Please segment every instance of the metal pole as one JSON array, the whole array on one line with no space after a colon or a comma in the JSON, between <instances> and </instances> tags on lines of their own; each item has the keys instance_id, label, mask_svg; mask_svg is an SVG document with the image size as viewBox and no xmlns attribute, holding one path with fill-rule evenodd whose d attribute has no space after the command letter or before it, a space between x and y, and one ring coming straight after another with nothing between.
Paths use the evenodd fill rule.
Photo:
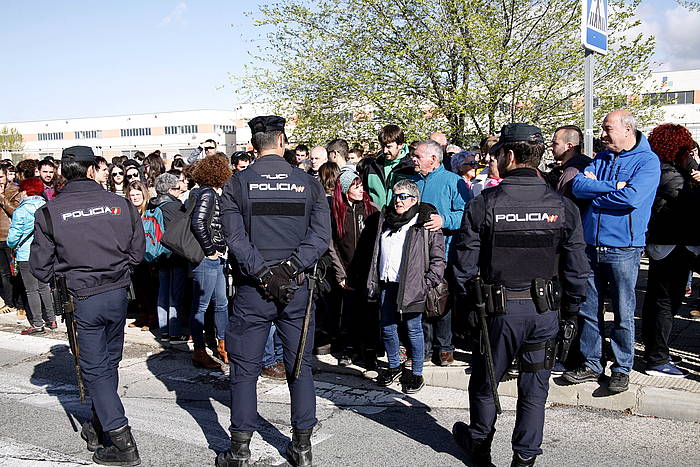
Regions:
<instances>
[{"instance_id":1,"label":"metal pole","mask_svg":"<svg viewBox=\"0 0 700 467\"><path fill-rule=\"evenodd\" d=\"M594 132L593 101L593 70L595 62L595 52L585 49L585 80L584 103L585 107L584 114L585 129L584 134L584 154L592 157L593 151L593 136Z\"/></svg>"}]
</instances>

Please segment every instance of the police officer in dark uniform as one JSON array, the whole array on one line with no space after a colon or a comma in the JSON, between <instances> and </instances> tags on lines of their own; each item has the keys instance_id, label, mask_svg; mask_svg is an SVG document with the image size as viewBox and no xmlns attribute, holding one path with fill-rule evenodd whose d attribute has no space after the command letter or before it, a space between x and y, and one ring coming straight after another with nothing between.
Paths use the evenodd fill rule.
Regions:
<instances>
[{"instance_id":1,"label":"police officer in dark uniform","mask_svg":"<svg viewBox=\"0 0 700 467\"><path fill-rule=\"evenodd\" d=\"M518 379L518 402L513 437L513 466L531 466L541 452L545 408L560 322L556 309L560 298L560 315L567 329L573 326L580 304L584 298L588 268L579 212L574 203L548 187L537 171L545 147L540 128L520 122L503 126L498 143L489 151L497 158L499 171L504 178L501 184L473 199L464 214L460 231L456 240L457 259L454 270L460 296L465 305L481 294L487 302L488 335L492 351L495 382L500 381L515 357L521 362ZM475 352L469 388L471 425L457 422L452 429L456 443L471 456L477 465L491 465L491 448L497 412L486 361ZM481 287L480 294L474 293L473 287ZM476 321L471 310L470 322ZM480 274L482 279L474 280Z\"/></svg>"},{"instance_id":2,"label":"police officer in dark uniform","mask_svg":"<svg viewBox=\"0 0 700 467\"><path fill-rule=\"evenodd\" d=\"M284 363L291 396L291 422L294 437L286 452L293 465L311 465L311 432L316 423L314 386L311 369L311 350L313 346L314 324L312 315L303 356L302 372L297 380L292 374L300 339L309 292L304 272L308 272L328 248L331 236L329 207L322 187L316 179L286 162L283 157L285 148L284 118L275 116L261 116L250 120L252 143L258 155L257 160L247 170L235 173L224 187L221 202L221 218L229 249L245 278L237 291L226 335L226 346L231 364L231 450L217 456L217 466L248 466L250 457L249 442L258 425L256 383L261 370L262 358L271 323L275 323L284 348Z\"/></svg>"},{"instance_id":3,"label":"police officer in dark uniform","mask_svg":"<svg viewBox=\"0 0 700 467\"><path fill-rule=\"evenodd\" d=\"M83 425L81 436L87 441L88 449L94 452L93 461L99 464L134 466L141 462L118 392L118 366L122 356L127 305L127 290L133 268L143 260L145 248L145 238L140 215L128 200L105 190L91 178L98 169L92 149L85 146L74 146L64 150L61 161L63 175L68 182L54 199L36 212L35 233L30 260L31 271L38 280L48 283L54 276L60 274L65 276L68 291L74 299L78 343L80 348L79 359L85 384L91 396L93 417Z\"/></svg>"}]
</instances>

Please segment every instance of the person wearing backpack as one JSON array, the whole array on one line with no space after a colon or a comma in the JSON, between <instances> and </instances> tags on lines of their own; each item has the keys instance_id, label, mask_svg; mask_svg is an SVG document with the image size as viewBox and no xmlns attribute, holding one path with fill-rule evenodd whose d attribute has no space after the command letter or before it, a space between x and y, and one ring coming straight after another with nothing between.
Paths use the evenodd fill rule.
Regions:
<instances>
[{"instance_id":1,"label":"person wearing backpack","mask_svg":"<svg viewBox=\"0 0 700 467\"><path fill-rule=\"evenodd\" d=\"M188 262L180 256L171 252L161 245L162 253L153 260L158 267L159 281L159 291L157 301L157 312L161 341L179 344L187 342L188 336L182 333L181 323L179 318L187 272ZM149 201L145 216L151 213L153 218L159 218L161 234L165 232L172 221L181 218L185 211L184 207L177 197L182 193L178 177L168 173L163 173L155 179L154 185L157 195ZM149 236L147 231L147 224L144 220L144 230L146 234L147 251L149 244Z\"/></svg>"},{"instance_id":2,"label":"person wearing backpack","mask_svg":"<svg viewBox=\"0 0 700 467\"><path fill-rule=\"evenodd\" d=\"M7 245L15 250L15 256L22 280L26 290L28 303L27 313L30 327L20 332L24 335L30 335L44 332L44 323L51 329L57 329L57 324L54 312L52 296L48 284L37 280L29 270L30 248L34 233L35 212L47 202L42 195L45 186L39 177L32 177L23 180L20 184L20 193L21 201L18 207L14 210L7 238ZM42 321L42 303L45 310Z\"/></svg>"}]
</instances>

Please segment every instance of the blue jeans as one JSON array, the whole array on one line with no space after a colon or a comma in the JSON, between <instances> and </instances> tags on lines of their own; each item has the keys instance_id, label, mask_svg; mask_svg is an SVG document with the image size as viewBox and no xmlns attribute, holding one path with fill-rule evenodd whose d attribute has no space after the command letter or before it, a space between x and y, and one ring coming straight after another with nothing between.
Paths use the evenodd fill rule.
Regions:
<instances>
[{"instance_id":1,"label":"blue jeans","mask_svg":"<svg viewBox=\"0 0 700 467\"><path fill-rule=\"evenodd\" d=\"M164 266L159 271L159 290L157 302L157 309L160 335L178 336L182 334L181 325L178 316L181 308L181 304L184 290L184 285L187 273L185 267L181 266L180 267Z\"/></svg>"},{"instance_id":2,"label":"blue jeans","mask_svg":"<svg viewBox=\"0 0 700 467\"><path fill-rule=\"evenodd\" d=\"M228 323L228 305L226 293L226 286L223 259L212 260L205 257L193 270L193 302L190 326L194 348L204 348L204 315L211 301L214 311L214 322L218 340L224 340L226 327Z\"/></svg>"},{"instance_id":3,"label":"blue jeans","mask_svg":"<svg viewBox=\"0 0 700 467\"><path fill-rule=\"evenodd\" d=\"M607 291L612 301L614 316L614 324L611 337L614 362L611 371L627 374L631 372L634 361L634 347L635 327L634 318L636 306L635 288L639 269L642 247L625 249L605 247L595 247L588 245L586 250L591 268L587 283L586 301L582 304L579 315L580 327L580 349L586 366L599 373L604 372L605 362L603 355L603 343L605 327L602 307L603 301L598 291Z\"/></svg>"},{"instance_id":4,"label":"blue jeans","mask_svg":"<svg viewBox=\"0 0 700 467\"><path fill-rule=\"evenodd\" d=\"M283 348L282 343L277 335L275 323L272 323L268 337L265 346L263 358L263 367L266 368L270 367L283 360Z\"/></svg>"},{"instance_id":5,"label":"blue jeans","mask_svg":"<svg viewBox=\"0 0 700 467\"><path fill-rule=\"evenodd\" d=\"M407 334L413 361L412 368L412 374L422 376L425 351L424 346L423 328L421 323L422 313L409 313L400 315L397 310L398 283L388 283L382 287L380 298L381 302L380 308L382 335L390 368L396 368L400 366L398 326L399 320L405 321L407 328Z\"/></svg>"}]
</instances>

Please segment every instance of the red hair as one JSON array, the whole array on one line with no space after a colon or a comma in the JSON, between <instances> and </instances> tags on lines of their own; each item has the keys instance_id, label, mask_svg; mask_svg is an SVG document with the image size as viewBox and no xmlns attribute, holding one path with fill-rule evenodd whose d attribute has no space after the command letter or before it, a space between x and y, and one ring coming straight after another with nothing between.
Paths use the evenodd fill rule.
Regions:
<instances>
[{"instance_id":1,"label":"red hair","mask_svg":"<svg viewBox=\"0 0 700 467\"><path fill-rule=\"evenodd\" d=\"M331 203L331 215L335 225L336 234L338 238L343 238L344 234L344 221L349 202L345 194L343 194L340 184L340 179L336 180ZM367 192L363 190L363 198L362 202L364 210L365 217L376 211L372 205L370 198ZM353 182L353 184L361 178L357 177Z\"/></svg>"},{"instance_id":2,"label":"red hair","mask_svg":"<svg viewBox=\"0 0 700 467\"><path fill-rule=\"evenodd\" d=\"M36 177L31 177L23 180L20 183L19 189L26 192L27 196L35 196L42 195L44 191L44 183L40 178Z\"/></svg>"},{"instance_id":3,"label":"red hair","mask_svg":"<svg viewBox=\"0 0 700 467\"><path fill-rule=\"evenodd\" d=\"M669 123L665 123L658 126L652 130L648 138L651 148L657 155L661 161L682 165L686 162L690 152L695 147L695 143L689 130L681 125Z\"/></svg>"}]
</instances>

